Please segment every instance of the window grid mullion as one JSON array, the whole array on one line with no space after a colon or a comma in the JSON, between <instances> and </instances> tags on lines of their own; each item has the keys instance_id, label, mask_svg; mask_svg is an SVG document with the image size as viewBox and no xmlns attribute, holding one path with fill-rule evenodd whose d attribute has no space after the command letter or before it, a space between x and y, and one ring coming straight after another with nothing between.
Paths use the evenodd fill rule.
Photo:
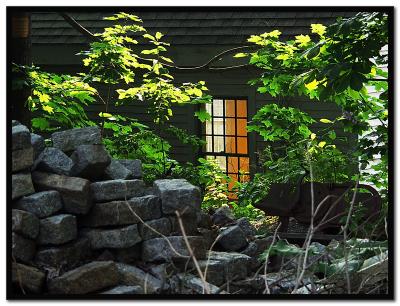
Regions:
<instances>
[{"instance_id":1,"label":"window grid mullion","mask_svg":"<svg viewBox=\"0 0 400 306\"><path fill-rule=\"evenodd\" d=\"M222 99L223 105L222 109L223 113L222 116L214 116L214 103L211 104L211 135L206 133L202 136L211 136L212 146L211 152L206 152L205 151L206 155L210 155L214 157L221 156L225 157L225 165L226 163L225 171L226 175L232 174L237 175L239 181L240 169L240 158L244 157L248 158L248 154L238 154L238 138L249 138L246 136L238 136L238 119L247 119L248 113L248 108L246 102L246 117L238 117L237 99L229 99L234 101L234 117L230 116L226 116L225 112L226 110L226 99ZM222 118L223 130L223 140L224 152L222 153L215 151L215 144L214 137L215 139L214 118ZM235 124L235 128L234 135L230 135L230 137L233 137L235 141L235 153L227 153L226 144L226 119L230 118L234 119ZM234 157L237 158L237 164L233 166L235 166L237 171L233 172L229 171L229 161L228 163L230 157ZM248 153L248 147L247 150Z\"/></svg>"}]
</instances>

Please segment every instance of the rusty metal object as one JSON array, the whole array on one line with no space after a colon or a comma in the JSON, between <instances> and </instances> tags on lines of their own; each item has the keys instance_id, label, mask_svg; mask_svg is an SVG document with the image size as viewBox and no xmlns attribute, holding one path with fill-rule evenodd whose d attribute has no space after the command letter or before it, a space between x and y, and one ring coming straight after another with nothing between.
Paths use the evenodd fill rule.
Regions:
<instances>
[{"instance_id":1,"label":"rusty metal object","mask_svg":"<svg viewBox=\"0 0 400 306\"><path fill-rule=\"evenodd\" d=\"M300 183L296 184L286 184L282 183L272 184L268 196L254 206L263 211L268 215L275 216L279 216L282 223L280 231L286 232L288 227L289 217L293 217L300 223L310 224L312 213L311 183ZM330 228L335 228L339 229L341 225L340 219L347 214L354 194L355 183L330 184L328 183L313 183L314 207L314 226L318 226L319 231ZM364 216L364 220L373 221L377 219L382 205L380 196L374 188L368 185L359 184L355 197L355 207L360 205L365 208ZM359 189L365 189L369 193L362 193Z\"/></svg>"}]
</instances>

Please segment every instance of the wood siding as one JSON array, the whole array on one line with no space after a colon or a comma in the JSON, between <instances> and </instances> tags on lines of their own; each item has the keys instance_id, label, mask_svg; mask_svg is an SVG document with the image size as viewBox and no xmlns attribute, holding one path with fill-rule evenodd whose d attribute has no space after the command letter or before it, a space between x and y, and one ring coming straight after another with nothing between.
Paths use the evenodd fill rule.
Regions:
<instances>
[{"instance_id":1,"label":"wood siding","mask_svg":"<svg viewBox=\"0 0 400 306\"><path fill-rule=\"evenodd\" d=\"M245 11L243 12L191 12L175 14L168 12L147 12L142 14L138 13L153 33L157 30L167 34L165 37L172 43L168 54L180 66L201 65L220 52L227 49L245 44L248 35L280 28L285 38L309 31L309 24L320 22L327 24L334 22L336 16L347 16L355 13L349 12L291 12ZM88 48L88 41L83 38L55 13L35 13L32 18L33 40L32 55L34 64L48 71L68 73L73 73L82 71L81 57L74 55L78 52ZM195 71L174 73L176 83L204 80L213 97L234 98L246 98L248 102L248 120L265 104L277 102L275 98L257 93L256 87L246 84L249 80L258 76L260 71L250 67L239 69L233 69L221 71ZM283 105L297 107L311 115L316 119L325 118L333 119L342 113L334 104L308 100L303 97L280 101ZM174 115L170 123L193 134L200 135L201 131L200 122L193 116L197 106L172 107ZM129 105L110 109L109 112L115 112L138 119L142 123L151 125L151 117L147 112L146 103L137 102ZM189 146L181 144L177 139L169 138L172 148L172 156L179 161L194 161L198 154ZM96 33L105 24L100 19L103 13L75 13L70 14ZM262 149L264 144L261 138L253 133L249 133L249 149L252 171L256 168L256 152ZM98 103L87 108L91 119L98 119L98 113L104 110L102 104ZM217 66L227 66L238 63L230 57L218 62ZM319 128L321 124L316 123L314 127ZM117 99L116 93L111 98Z\"/></svg>"}]
</instances>

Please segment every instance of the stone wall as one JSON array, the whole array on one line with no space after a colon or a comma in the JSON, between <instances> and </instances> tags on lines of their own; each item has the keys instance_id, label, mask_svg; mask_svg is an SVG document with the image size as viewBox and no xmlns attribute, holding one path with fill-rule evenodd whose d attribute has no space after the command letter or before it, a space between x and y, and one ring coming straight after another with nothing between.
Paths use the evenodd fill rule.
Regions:
<instances>
[{"instance_id":1,"label":"stone wall","mask_svg":"<svg viewBox=\"0 0 400 306\"><path fill-rule=\"evenodd\" d=\"M260 275L248 277L263 264L256 258L269 245L270 239L254 239L254 229L246 219L235 220L227 208L221 208L212 217L200 211L201 197L200 190L183 179L168 179L156 180L152 186L146 186L142 179L141 161L137 160L118 160L111 158L102 143L100 130L97 126L56 132L51 135L52 146L45 145L43 137L32 133L17 121L13 121L12 136L12 286L14 294L147 294L164 293L171 294L232 293L256 293L265 290L265 280Z\"/></svg>"}]
</instances>

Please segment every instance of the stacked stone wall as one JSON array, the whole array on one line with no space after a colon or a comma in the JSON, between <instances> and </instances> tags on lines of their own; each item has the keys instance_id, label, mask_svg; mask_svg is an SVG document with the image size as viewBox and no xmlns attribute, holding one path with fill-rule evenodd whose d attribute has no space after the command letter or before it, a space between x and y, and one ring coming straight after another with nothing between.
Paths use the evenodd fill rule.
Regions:
<instances>
[{"instance_id":1,"label":"stacked stone wall","mask_svg":"<svg viewBox=\"0 0 400 306\"><path fill-rule=\"evenodd\" d=\"M152 186L147 186L142 179L141 160L119 160L111 158L102 143L100 130L97 126L56 132L51 135L51 146L45 144L44 138L31 132L24 126L13 120L12 135L12 204L12 275L13 291L17 294L150 294L164 293L177 294L226 293L230 292L247 293L263 292L266 283L260 276L249 278L250 274L263 264L256 258L269 244L269 239L254 239L254 229L246 219L235 220L227 207L218 210L212 217L201 211L201 191L183 179L157 179Z\"/></svg>"}]
</instances>

